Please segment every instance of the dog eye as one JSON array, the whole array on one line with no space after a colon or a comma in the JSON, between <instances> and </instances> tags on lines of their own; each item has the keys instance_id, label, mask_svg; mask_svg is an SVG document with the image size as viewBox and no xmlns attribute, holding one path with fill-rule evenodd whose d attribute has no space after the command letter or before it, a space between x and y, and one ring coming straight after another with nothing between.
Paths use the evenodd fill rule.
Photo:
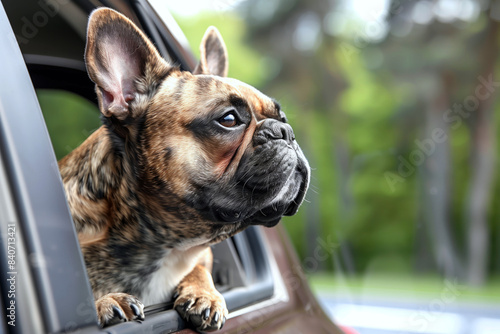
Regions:
<instances>
[{"instance_id":1,"label":"dog eye","mask_svg":"<svg viewBox=\"0 0 500 334\"><path fill-rule=\"evenodd\" d=\"M234 113L227 113L227 114L220 118L218 121L222 126L230 128L235 126L238 124L236 116L235 117Z\"/></svg>"}]
</instances>

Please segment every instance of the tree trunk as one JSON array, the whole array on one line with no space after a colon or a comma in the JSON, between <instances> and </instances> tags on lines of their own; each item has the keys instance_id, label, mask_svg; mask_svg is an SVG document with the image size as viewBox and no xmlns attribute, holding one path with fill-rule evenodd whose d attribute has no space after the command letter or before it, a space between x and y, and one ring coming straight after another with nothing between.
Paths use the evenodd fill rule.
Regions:
<instances>
[{"instance_id":1,"label":"tree trunk","mask_svg":"<svg viewBox=\"0 0 500 334\"><path fill-rule=\"evenodd\" d=\"M339 194L340 204L338 210L338 216L342 225L341 232L349 229L344 225L349 222L349 218L352 213L354 202L351 190L349 186L351 178L350 154L349 149L342 139L335 137L334 140L335 154L335 158L337 166L338 176L337 175ZM354 275L356 272L356 266L352 252L351 246L348 239L343 239L346 237L342 235L340 237L340 254L342 261L343 267L349 275Z\"/></svg>"},{"instance_id":2,"label":"tree trunk","mask_svg":"<svg viewBox=\"0 0 500 334\"><path fill-rule=\"evenodd\" d=\"M488 209L490 206L495 173L495 133L494 124L492 121L492 108L489 110L478 112L477 121L473 130L472 153L472 174L467 203L466 221L468 222L467 244L468 260L468 269L467 278L469 283L476 286L484 284L487 277L490 240L489 228L487 218Z\"/></svg>"},{"instance_id":3,"label":"tree trunk","mask_svg":"<svg viewBox=\"0 0 500 334\"><path fill-rule=\"evenodd\" d=\"M323 223L321 215L320 196L318 189L319 185L313 183L318 179L313 171L311 186L307 193L306 200L308 205L304 205L305 213L305 250L304 259L315 259L315 251L318 245L318 238L322 235L321 228ZM300 142L305 154L308 158L310 164L313 168L318 165L314 152L310 132L312 128L312 124L306 124L308 125L296 129L298 138L300 138ZM310 263L303 262L304 269L308 272L324 271L326 267L324 261L317 261L312 264Z\"/></svg>"},{"instance_id":4,"label":"tree trunk","mask_svg":"<svg viewBox=\"0 0 500 334\"><path fill-rule=\"evenodd\" d=\"M425 205L427 201L426 198L426 194L424 182L417 182L418 184L417 190L419 207L418 206L417 217L415 227L415 243L414 247L415 251L415 268L418 273L426 273L435 272L436 268L436 263L433 257L432 247L429 247L429 243L433 243L426 227L426 211ZM417 176L418 180L423 181L423 170L419 168Z\"/></svg>"},{"instance_id":5,"label":"tree trunk","mask_svg":"<svg viewBox=\"0 0 500 334\"><path fill-rule=\"evenodd\" d=\"M467 277L469 284L477 286L484 284L486 280L488 272L490 241L490 231L487 219L488 210L490 206L495 175L496 155L496 132L493 111L497 87L494 91L490 91L489 97L482 99L473 119L472 132L471 159L471 180L466 205L467 239L467 258L468 262ZM483 48L480 61L483 65L483 78L487 78L491 75L496 82L494 73L495 65L498 54L497 44L499 23L490 19L486 36L483 43ZM488 92L485 87L482 92Z\"/></svg>"},{"instance_id":6,"label":"tree trunk","mask_svg":"<svg viewBox=\"0 0 500 334\"><path fill-rule=\"evenodd\" d=\"M463 277L463 270L455 248L453 234L450 228L449 215L450 193L450 176L451 172L449 134L449 127L442 114L449 107L449 90L450 80L447 74L443 73L438 79L437 85L441 88L436 90L429 103L426 114L425 137L418 142L417 147L410 155L410 161L413 155L416 164L418 164L417 156L424 156L422 167L422 188L424 199L422 207L423 218L426 223L433 254L439 271L449 278Z\"/></svg>"}]
</instances>

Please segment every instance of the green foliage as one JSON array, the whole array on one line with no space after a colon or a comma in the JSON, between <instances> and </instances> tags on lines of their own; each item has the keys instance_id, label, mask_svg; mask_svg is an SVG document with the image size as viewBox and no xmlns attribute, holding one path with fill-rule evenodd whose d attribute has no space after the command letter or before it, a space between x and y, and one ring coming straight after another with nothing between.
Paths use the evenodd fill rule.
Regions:
<instances>
[{"instance_id":1,"label":"green foliage","mask_svg":"<svg viewBox=\"0 0 500 334\"><path fill-rule=\"evenodd\" d=\"M83 98L74 94L65 91L49 90L38 90L37 95L45 120L56 156L58 160L66 155L81 144L87 137L101 125L99 118L100 113L95 105Z\"/></svg>"},{"instance_id":2,"label":"green foliage","mask_svg":"<svg viewBox=\"0 0 500 334\"><path fill-rule=\"evenodd\" d=\"M246 26L242 19L237 16L229 14L224 14L204 13L194 17L176 17L177 22L181 27L189 42L194 54L199 58L199 48L201 40L206 30L210 26L215 26L219 30L225 41L228 50L229 62L229 76L246 82L255 86L261 86L266 68L266 59L242 40L246 33Z\"/></svg>"}]
</instances>

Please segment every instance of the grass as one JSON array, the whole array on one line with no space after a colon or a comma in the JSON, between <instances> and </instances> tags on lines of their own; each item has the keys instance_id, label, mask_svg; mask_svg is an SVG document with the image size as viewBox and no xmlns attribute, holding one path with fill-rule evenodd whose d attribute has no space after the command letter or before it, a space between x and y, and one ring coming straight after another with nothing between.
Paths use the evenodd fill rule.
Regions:
<instances>
[{"instance_id":1,"label":"grass","mask_svg":"<svg viewBox=\"0 0 500 334\"><path fill-rule=\"evenodd\" d=\"M329 294L336 295L350 295L380 298L428 299L431 298L456 298L456 302L474 302L500 304L500 277L491 278L483 287L472 287L461 283L453 279L446 280L437 276L421 276L405 274L397 275L371 275L364 277L347 277L341 276L337 277L332 274L316 274L309 276L309 281L314 292L319 295Z\"/></svg>"}]
</instances>

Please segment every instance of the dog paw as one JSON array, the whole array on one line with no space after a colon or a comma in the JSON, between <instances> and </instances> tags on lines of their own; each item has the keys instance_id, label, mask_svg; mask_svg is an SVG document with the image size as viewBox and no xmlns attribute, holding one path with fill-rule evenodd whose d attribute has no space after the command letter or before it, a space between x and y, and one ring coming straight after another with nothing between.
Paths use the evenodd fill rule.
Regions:
<instances>
[{"instance_id":1,"label":"dog paw","mask_svg":"<svg viewBox=\"0 0 500 334\"><path fill-rule=\"evenodd\" d=\"M135 297L125 293L110 293L96 300L96 307L99 325L103 327L122 322L136 320L140 321L144 320L144 311L143 313L144 305Z\"/></svg>"},{"instance_id":2,"label":"dog paw","mask_svg":"<svg viewBox=\"0 0 500 334\"><path fill-rule=\"evenodd\" d=\"M203 290L197 287L184 286L186 287L178 287L175 297L174 307L181 316L187 322L198 331L213 331L222 329L227 318L228 312L224 298L217 290Z\"/></svg>"}]
</instances>

